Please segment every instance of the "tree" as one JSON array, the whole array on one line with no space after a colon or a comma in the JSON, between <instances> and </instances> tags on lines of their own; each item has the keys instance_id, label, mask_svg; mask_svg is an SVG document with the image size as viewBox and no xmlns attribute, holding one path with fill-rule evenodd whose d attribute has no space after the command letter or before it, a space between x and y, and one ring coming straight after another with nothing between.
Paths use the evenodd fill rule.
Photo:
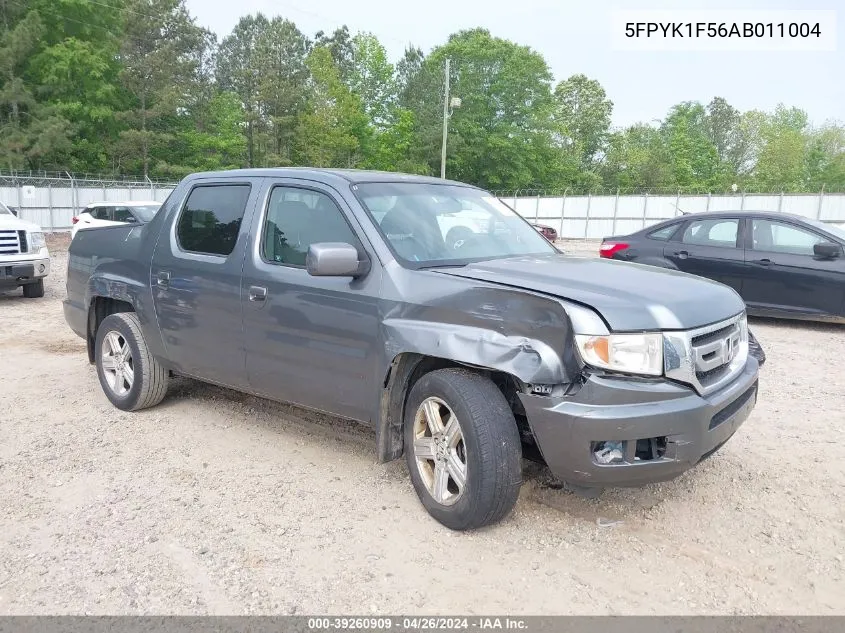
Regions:
<instances>
[{"instance_id":1,"label":"tree","mask_svg":"<svg viewBox=\"0 0 845 633\"><path fill-rule=\"evenodd\" d=\"M31 0L29 6L39 16L44 26L43 32L28 62L26 76L28 83L37 87L36 96L41 104L66 121L72 140L61 154L54 154L52 160L64 169L101 170L108 167L111 146L119 128L115 114L122 106L118 78L120 69L117 58L120 34L124 27L122 9L118 6L105 10L85 0Z\"/></svg>"},{"instance_id":2,"label":"tree","mask_svg":"<svg viewBox=\"0 0 845 633\"><path fill-rule=\"evenodd\" d=\"M811 191L818 191L825 188L837 191L845 191L845 128L832 123L828 123L810 133L809 146L806 162L806 190Z\"/></svg>"},{"instance_id":3,"label":"tree","mask_svg":"<svg viewBox=\"0 0 845 633\"><path fill-rule=\"evenodd\" d=\"M348 27L345 25L335 30L329 37L323 31L319 31L315 36L314 46L325 48L329 51L332 59L337 69L341 81L349 85L354 66L354 57L355 53L354 48Z\"/></svg>"},{"instance_id":4,"label":"tree","mask_svg":"<svg viewBox=\"0 0 845 633\"><path fill-rule=\"evenodd\" d=\"M296 130L298 118L307 106L309 69L306 64L310 43L293 22L280 18L274 18L259 36L257 55L260 67L258 87L259 107L269 129L270 151L264 163L274 165L291 165L292 145Z\"/></svg>"},{"instance_id":5,"label":"tree","mask_svg":"<svg viewBox=\"0 0 845 633\"><path fill-rule=\"evenodd\" d=\"M559 133L565 141L565 146L578 157L583 168L587 170L592 169L605 147L609 132L613 104L606 96L606 92L598 81L590 79L582 74L577 74L559 83L555 89L555 120Z\"/></svg>"},{"instance_id":6,"label":"tree","mask_svg":"<svg viewBox=\"0 0 845 633\"><path fill-rule=\"evenodd\" d=\"M404 99L420 123L420 138L427 161L434 172L439 165L442 106L442 83L437 78L442 75L445 59L450 57L452 94L462 99L462 107L451 117L448 153L448 173L451 177L495 189L530 187L542 184L555 185L560 177L558 154L552 143L551 117L552 113L551 74L543 58L529 48L492 36L485 29L474 29L452 35L447 44L437 48L427 57L405 91Z\"/></svg>"},{"instance_id":7,"label":"tree","mask_svg":"<svg viewBox=\"0 0 845 633\"><path fill-rule=\"evenodd\" d=\"M189 130L183 134L186 145L186 153L191 156L191 163L194 168L202 170L216 170L240 168L246 165L246 139L241 130L242 116L241 103L238 96L231 92L221 92L214 95L203 114L204 124L201 129Z\"/></svg>"},{"instance_id":8,"label":"tree","mask_svg":"<svg viewBox=\"0 0 845 633\"><path fill-rule=\"evenodd\" d=\"M779 105L774 113L768 117L761 127L761 147L753 175L756 187L764 191L804 191L806 184L806 164L808 145L807 129L809 119L804 111Z\"/></svg>"},{"instance_id":9,"label":"tree","mask_svg":"<svg viewBox=\"0 0 845 633\"><path fill-rule=\"evenodd\" d=\"M666 140L660 130L646 124L638 124L619 132L611 134L608 140L608 147L602 167L605 186L625 190L640 189L651 189L663 187L672 181L672 167Z\"/></svg>"},{"instance_id":10,"label":"tree","mask_svg":"<svg viewBox=\"0 0 845 633\"><path fill-rule=\"evenodd\" d=\"M237 95L242 103L247 141L248 166L252 167L260 163L256 150L256 133L263 125L261 114L260 78L262 71L257 51L261 40L269 27L269 22L263 14L259 14L242 17L230 35L223 39L218 55L217 66L217 78L220 88L225 91L230 91Z\"/></svg>"},{"instance_id":11,"label":"tree","mask_svg":"<svg viewBox=\"0 0 845 633\"><path fill-rule=\"evenodd\" d=\"M407 91L416 85L416 79L423 67L425 56L422 50L417 47L407 47L402 57L396 65L395 74L395 86L397 95L400 103L407 103L409 96Z\"/></svg>"},{"instance_id":12,"label":"tree","mask_svg":"<svg viewBox=\"0 0 845 633\"><path fill-rule=\"evenodd\" d=\"M353 51L353 66L350 75L350 89L360 98L371 123L376 129L383 130L389 123L390 113L396 102L396 84L394 78L394 67L388 62L386 50L373 34L359 33L352 39Z\"/></svg>"},{"instance_id":13,"label":"tree","mask_svg":"<svg viewBox=\"0 0 845 633\"><path fill-rule=\"evenodd\" d=\"M50 159L70 149L71 125L61 114L47 104L39 102L32 83L26 80L26 69L33 53L38 48L45 32L45 26L37 10L17 4L9 5L4 3L0 8L3 26L2 40L0 44L0 78L2 82L0 93L0 165L9 169L36 168L50 165Z\"/></svg>"},{"instance_id":14,"label":"tree","mask_svg":"<svg viewBox=\"0 0 845 633\"><path fill-rule=\"evenodd\" d=\"M719 187L719 160L716 148L707 135L706 111L700 103L692 102L684 102L673 107L663 124L662 129L668 148L671 167L672 179L669 185L675 187L706 191Z\"/></svg>"},{"instance_id":15,"label":"tree","mask_svg":"<svg viewBox=\"0 0 845 633\"><path fill-rule=\"evenodd\" d=\"M352 93L344 82L328 48L319 46L309 54L308 63L312 78L312 95L308 110L301 116L296 141L299 163L319 167L357 167L361 159L360 151L369 132L367 117L360 99Z\"/></svg>"},{"instance_id":16,"label":"tree","mask_svg":"<svg viewBox=\"0 0 845 633\"><path fill-rule=\"evenodd\" d=\"M174 139L173 124L186 125L183 109L188 105L188 96L197 89L199 77L200 61L209 40L205 31L196 25L186 9L185 0L126 0L126 29L120 54L122 83L131 96L133 104L123 115L129 127L121 133L121 149L126 160L134 169L136 161L146 177L150 172L151 159L157 159L156 169L168 172L172 158L167 151L169 143Z\"/></svg>"}]
</instances>

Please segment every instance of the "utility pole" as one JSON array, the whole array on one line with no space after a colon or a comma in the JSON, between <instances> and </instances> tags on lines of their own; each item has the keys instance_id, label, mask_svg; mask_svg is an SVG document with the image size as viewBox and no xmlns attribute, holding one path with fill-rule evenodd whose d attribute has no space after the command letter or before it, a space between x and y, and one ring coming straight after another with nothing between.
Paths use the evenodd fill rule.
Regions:
<instances>
[{"instance_id":1,"label":"utility pole","mask_svg":"<svg viewBox=\"0 0 845 633\"><path fill-rule=\"evenodd\" d=\"M441 178L445 180L446 174L446 162L447 142L448 130L449 108L450 103L449 99L450 81L450 59L446 57L445 64L445 81L444 98L443 121L442 147L441 152Z\"/></svg>"}]
</instances>

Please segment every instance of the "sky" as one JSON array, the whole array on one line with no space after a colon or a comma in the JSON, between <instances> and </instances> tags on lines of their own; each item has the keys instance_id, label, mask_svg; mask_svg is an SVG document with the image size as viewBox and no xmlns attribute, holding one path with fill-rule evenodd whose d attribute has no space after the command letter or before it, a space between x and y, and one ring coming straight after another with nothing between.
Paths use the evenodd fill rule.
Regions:
<instances>
[{"instance_id":1,"label":"sky","mask_svg":"<svg viewBox=\"0 0 845 633\"><path fill-rule=\"evenodd\" d=\"M186 0L189 10L199 24L214 31L222 41L242 15L258 12L290 19L309 37L319 30L329 32L346 23L351 32L368 31L377 36L395 62L410 43L427 52L444 41L457 30L482 26L497 36L531 47L545 57L557 82L579 72L599 81L614 104L613 125L620 127L639 122L652 122L665 116L671 106L682 101L708 102L718 95L743 112L752 109L773 110L779 103L804 109L814 125L830 120L845 122L845 3L841 0L732 0L637 0L439 0L406 3L387 0ZM766 52L709 52L621 51L612 42L613 15L616 10L680 9L723 9L838 9L836 51Z\"/></svg>"}]
</instances>

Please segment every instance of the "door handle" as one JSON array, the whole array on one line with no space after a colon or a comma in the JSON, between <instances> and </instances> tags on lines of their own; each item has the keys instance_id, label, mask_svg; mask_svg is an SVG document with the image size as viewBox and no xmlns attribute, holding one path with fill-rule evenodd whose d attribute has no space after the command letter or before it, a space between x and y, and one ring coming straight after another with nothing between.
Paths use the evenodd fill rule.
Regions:
<instances>
[{"instance_id":1,"label":"door handle","mask_svg":"<svg viewBox=\"0 0 845 633\"><path fill-rule=\"evenodd\" d=\"M266 298L267 294L267 290L265 287L251 286L249 289L249 300L253 302L263 302Z\"/></svg>"},{"instance_id":2,"label":"door handle","mask_svg":"<svg viewBox=\"0 0 845 633\"><path fill-rule=\"evenodd\" d=\"M762 258L764 259L756 260L755 263L756 263L763 266L770 266L773 264L772 260L771 260L767 258Z\"/></svg>"},{"instance_id":3,"label":"door handle","mask_svg":"<svg viewBox=\"0 0 845 633\"><path fill-rule=\"evenodd\" d=\"M683 251L675 252L674 255L681 259L685 259L689 257L689 252L685 250L681 250Z\"/></svg>"},{"instance_id":4,"label":"door handle","mask_svg":"<svg viewBox=\"0 0 845 633\"><path fill-rule=\"evenodd\" d=\"M160 287L165 288L169 287L170 279L170 271L159 271L157 274L157 285Z\"/></svg>"}]
</instances>

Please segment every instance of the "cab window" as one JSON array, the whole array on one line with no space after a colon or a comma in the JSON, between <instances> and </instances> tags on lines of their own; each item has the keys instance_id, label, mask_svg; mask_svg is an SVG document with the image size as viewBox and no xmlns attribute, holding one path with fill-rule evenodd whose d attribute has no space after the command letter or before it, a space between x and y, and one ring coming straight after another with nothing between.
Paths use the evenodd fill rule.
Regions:
<instances>
[{"instance_id":1,"label":"cab window","mask_svg":"<svg viewBox=\"0 0 845 633\"><path fill-rule=\"evenodd\" d=\"M336 203L327 195L318 191L277 185L272 191L269 202L263 231L262 246L262 256L265 261L294 266L305 266L306 256L311 244L325 242L338 242L350 244L360 248L358 240Z\"/></svg>"}]
</instances>

